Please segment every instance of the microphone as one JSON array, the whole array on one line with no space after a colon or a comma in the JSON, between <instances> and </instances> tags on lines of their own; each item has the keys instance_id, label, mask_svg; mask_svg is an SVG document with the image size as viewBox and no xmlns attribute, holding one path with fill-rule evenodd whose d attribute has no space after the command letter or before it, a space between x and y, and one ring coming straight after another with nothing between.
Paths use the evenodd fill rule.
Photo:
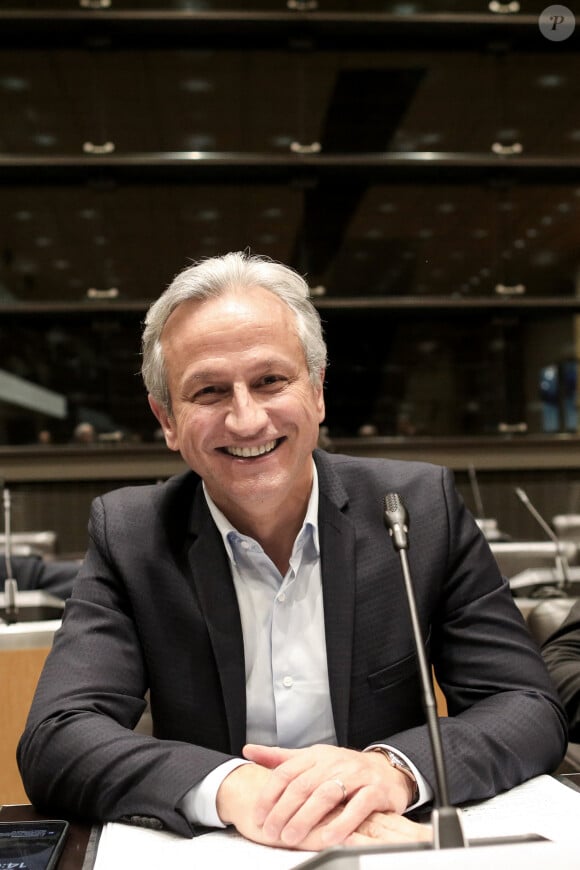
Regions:
<instances>
[{"instance_id":1,"label":"microphone","mask_svg":"<svg viewBox=\"0 0 580 870\"><path fill-rule=\"evenodd\" d=\"M14 624L18 618L17 592L18 592L17 582L12 573L11 546L11 503L10 492L8 488L4 486L3 491L4 519L5 537L5 552L4 556L6 573L6 577L4 585L5 600L4 619L7 624Z\"/></svg>"},{"instance_id":2,"label":"microphone","mask_svg":"<svg viewBox=\"0 0 580 870\"><path fill-rule=\"evenodd\" d=\"M401 497L396 493L388 493L384 498L383 518L395 549L399 553L412 627L412 633L417 657L422 699L433 756L435 772L434 796L435 804L431 817L433 836L432 842L392 843L367 846L335 846L324 850L299 866L305 870L336 870L362 866L357 857L362 857L418 850L433 851L443 849L463 849L470 846L513 845L545 842L546 838L538 834L518 834L505 836L476 838L469 842L464 834L461 810L450 803L444 755L431 672L427 662L406 551L409 547L409 516ZM451 866L463 867L465 863L460 857L453 865L453 856L448 853L447 862ZM443 866L439 860L433 866Z\"/></svg>"},{"instance_id":3,"label":"microphone","mask_svg":"<svg viewBox=\"0 0 580 870\"><path fill-rule=\"evenodd\" d=\"M468 468L468 474L476 508L476 513L477 517L482 518L485 516L482 498L474 465L470 464Z\"/></svg>"},{"instance_id":4,"label":"microphone","mask_svg":"<svg viewBox=\"0 0 580 870\"><path fill-rule=\"evenodd\" d=\"M470 464L468 467L468 474L476 511L475 518L476 523L488 541L497 541L504 537L498 528L497 520L493 518L486 518L485 515L484 507L476 472L474 465Z\"/></svg>"},{"instance_id":5,"label":"microphone","mask_svg":"<svg viewBox=\"0 0 580 870\"><path fill-rule=\"evenodd\" d=\"M571 583L568 563L567 558L562 548L562 543L550 526L531 502L526 492L521 487L515 487L515 493L524 505L556 547L556 555L555 559L557 574L561 578L563 590L568 591Z\"/></svg>"},{"instance_id":6,"label":"microphone","mask_svg":"<svg viewBox=\"0 0 580 870\"><path fill-rule=\"evenodd\" d=\"M436 780L434 789L435 807L432 812L433 844L434 849L468 847L463 830L461 811L451 805L439 722L431 674L427 662L416 604L414 590L407 558L409 519L407 510L398 493L388 493L384 498L384 521L393 543L395 550L399 553L417 658L423 705L433 756Z\"/></svg>"}]
</instances>

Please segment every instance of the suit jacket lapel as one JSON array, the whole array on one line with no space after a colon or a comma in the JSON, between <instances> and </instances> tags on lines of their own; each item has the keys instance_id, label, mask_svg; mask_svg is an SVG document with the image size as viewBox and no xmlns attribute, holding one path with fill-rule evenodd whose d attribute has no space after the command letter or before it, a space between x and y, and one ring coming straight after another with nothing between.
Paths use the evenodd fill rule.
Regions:
<instances>
[{"instance_id":1,"label":"suit jacket lapel","mask_svg":"<svg viewBox=\"0 0 580 870\"><path fill-rule=\"evenodd\" d=\"M246 741L246 698L244 653L242 631L237 600L227 555L220 535L210 515L200 484L195 495L191 526L194 540L189 552L189 559L194 583L206 622L216 661L216 666L219 673L231 744L232 754L241 754L241 750Z\"/></svg>"},{"instance_id":2,"label":"suit jacket lapel","mask_svg":"<svg viewBox=\"0 0 580 870\"><path fill-rule=\"evenodd\" d=\"M316 451L315 457L319 478L319 526L327 656L330 691L338 745L348 745L348 726L349 712L356 570L355 565L355 528L343 512L348 502L348 496L340 480L331 467L324 461L324 455Z\"/></svg>"},{"instance_id":3,"label":"suit jacket lapel","mask_svg":"<svg viewBox=\"0 0 580 870\"><path fill-rule=\"evenodd\" d=\"M330 693L338 745L348 745L348 726L354 617L355 577L355 529L343 512L348 503L348 497L340 479L325 460L324 454L316 450L315 457L319 478L319 527L327 657ZM219 532L212 520L200 484L195 492L191 528L194 539L188 554L193 581L206 622L219 673L231 744L232 754L240 754L246 739L246 699L243 639L237 599L228 561Z\"/></svg>"}]
</instances>

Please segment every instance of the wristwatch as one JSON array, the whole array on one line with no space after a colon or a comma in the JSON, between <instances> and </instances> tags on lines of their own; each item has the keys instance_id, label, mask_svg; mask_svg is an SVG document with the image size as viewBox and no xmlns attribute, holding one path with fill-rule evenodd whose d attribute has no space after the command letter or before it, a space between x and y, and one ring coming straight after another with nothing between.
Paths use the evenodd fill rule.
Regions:
<instances>
[{"instance_id":1,"label":"wristwatch","mask_svg":"<svg viewBox=\"0 0 580 870\"><path fill-rule=\"evenodd\" d=\"M412 796L408 806L414 805L419 798L419 787L415 776L410 766L402 756L390 749L380 746L371 746L370 751L378 752L384 755L392 766L404 774L410 781L413 787Z\"/></svg>"}]
</instances>

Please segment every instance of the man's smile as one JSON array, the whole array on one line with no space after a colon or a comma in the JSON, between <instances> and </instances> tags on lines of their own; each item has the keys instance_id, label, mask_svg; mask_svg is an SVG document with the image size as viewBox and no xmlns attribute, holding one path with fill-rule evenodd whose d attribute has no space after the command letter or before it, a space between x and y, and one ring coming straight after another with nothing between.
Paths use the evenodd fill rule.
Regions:
<instances>
[{"instance_id":1,"label":"man's smile","mask_svg":"<svg viewBox=\"0 0 580 870\"><path fill-rule=\"evenodd\" d=\"M260 445L246 446L227 446L220 449L229 455L239 458L252 458L262 456L272 452L284 439L282 438L271 440Z\"/></svg>"}]
</instances>

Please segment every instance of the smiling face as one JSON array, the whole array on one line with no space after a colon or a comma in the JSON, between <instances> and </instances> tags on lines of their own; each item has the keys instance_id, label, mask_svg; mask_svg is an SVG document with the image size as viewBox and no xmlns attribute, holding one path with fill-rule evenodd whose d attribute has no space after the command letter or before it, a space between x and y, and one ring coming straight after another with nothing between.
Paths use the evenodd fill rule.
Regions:
<instances>
[{"instance_id":1,"label":"smiling face","mask_svg":"<svg viewBox=\"0 0 580 870\"><path fill-rule=\"evenodd\" d=\"M162 426L168 448L179 451L188 465L204 479L212 499L239 531L250 531L252 519L275 516L280 520L304 514L312 483L312 455L324 415L322 372L319 386L310 380L303 349L298 337L294 313L279 297L260 287L228 292L214 300L183 302L168 318L161 337L173 414L168 415L150 396L151 408Z\"/></svg>"}]
</instances>

